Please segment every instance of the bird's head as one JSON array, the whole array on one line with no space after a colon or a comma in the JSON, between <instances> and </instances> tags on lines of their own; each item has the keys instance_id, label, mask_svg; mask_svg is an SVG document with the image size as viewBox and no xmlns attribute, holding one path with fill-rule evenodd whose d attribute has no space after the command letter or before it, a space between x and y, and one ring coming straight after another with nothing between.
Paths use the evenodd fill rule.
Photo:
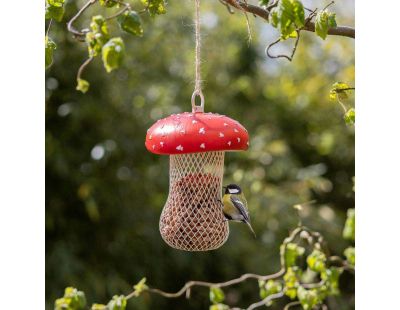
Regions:
<instances>
[{"instance_id":1,"label":"bird's head","mask_svg":"<svg viewBox=\"0 0 400 310\"><path fill-rule=\"evenodd\" d=\"M238 185L234 184L230 184L228 185L223 187L225 190L225 194L241 194L242 192L242 190Z\"/></svg>"}]
</instances>

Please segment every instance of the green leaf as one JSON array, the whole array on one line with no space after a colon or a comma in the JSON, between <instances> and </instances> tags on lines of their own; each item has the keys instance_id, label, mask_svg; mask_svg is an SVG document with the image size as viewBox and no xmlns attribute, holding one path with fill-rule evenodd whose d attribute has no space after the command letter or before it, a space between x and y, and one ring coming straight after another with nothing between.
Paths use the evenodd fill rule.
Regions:
<instances>
[{"instance_id":1,"label":"green leaf","mask_svg":"<svg viewBox=\"0 0 400 310\"><path fill-rule=\"evenodd\" d=\"M272 9L269 17L269 21L271 25L279 29L281 33L281 38L286 39L293 36L293 34L297 28L304 26L305 20L304 13L304 9L302 3L298 0L282 0L278 2L278 6Z\"/></svg>"},{"instance_id":2,"label":"green leaf","mask_svg":"<svg viewBox=\"0 0 400 310\"><path fill-rule=\"evenodd\" d=\"M146 283L146 278L144 277L135 285L134 286L134 296L138 297L144 291L148 289L148 286L144 283Z\"/></svg>"},{"instance_id":3,"label":"green leaf","mask_svg":"<svg viewBox=\"0 0 400 310\"><path fill-rule=\"evenodd\" d=\"M297 290L297 295L300 302L304 310L309 310L311 309L318 304L320 300L319 301L318 295L316 290L308 290L301 286L299 286Z\"/></svg>"},{"instance_id":4,"label":"green leaf","mask_svg":"<svg viewBox=\"0 0 400 310\"><path fill-rule=\"evenodd\" d=\"M269 22L273 27L278 28L279 26L278 7L274 7L271 11L269 17Z\"/></svg>"},{"instance_id":5,"label":"green leaf","mask_svg":"<svg viewBox=\"0 0 400 310\"><path fill-rule=\"evenodd\" d=\"M46 5L45 10L45 18L48 19L53 19L59 22L62 20L65 11L63 6L50 6Z\"/></svg>"},{"instance_id":6,"label":"green leaf","mask_svg":"<svg viewBox=\"0 0 400 310\"><path fill-rule=\"evenodd\" d=\"M91 310L107 310L107 306L103 304L93 304L91 308Z\"/></svg>"},{"instance_id":7,"label":"green leaf","mask_svg":"<svg viewBox=\"0 0 400 310\"><path fill-rule=\"evenodd\" d=\"M270 16L270 23L275 27L279 29L281 33L281 38L284 40L290 37L291 34L298 28L303 27L305 22L304 9L302 3L298 0L280 0L277 7L272 10Z\"/></svg>"},{"instance_id":8,"label":"green leaf","mask_svg":"<svg viewBox=\"0 0 400 310\"><path fill-rule=\"evenodd\" d=\"M347 217L343 231L343 236L346 240L347 239L354 241L355 239L355 209L353 208L347 210Z\"/></svg>"},{"instance_id":9,"label":"green leaf","mask_svg":"<svg viewBox=\"0 0 400 310\"><path fill-rule=\"evenodd\" d=\"M348 109L344 116L344 121L345 119L346 124L350 125L354 125L355 123L355 109L353 108L349 108L351 109Z\"/></svg>"},{"instance_id":10,"label":"green leaf","mask_svg":"<svg viewBox=\"0 0 400 310\"><path fill-rule=\"evenodd\" d=\"M117 2L119 1L111 0L100 0L100 5L104 7L108 7L109 8L114 6L119 3Z\"/></svg>"},{"instance_id":11,"label":"green leaf","mask_svg":"<svg viewBox=\"0 0 400 310\"><path fill-rule=\"evenodd\" d=\"M102 50L102 57L104 66L107 72L111 72L112 70L116 69L121 65L123 58L125 49L123 40L119 37L110 39L103 47Z\"/></svg>"},{"instance_id":12,"label":"green leaf","mask_svg":"<svg viewBox=\"0 0 400 310\"><path fill-rule=\"evenodd\" d=\"M93 32L96 33L108 34L108 30L105 18L104 17L100 15L95 15L97 16L93 16L90 25L90 27Z\"/></svg>"},{"instance_id":13,"label":"green leaf","mask_svg":"<svg viewBox=\"0 0 400 310\"><path fill-rule=\"evenodd\" d=\"M166 7L165 9L166 4L165 0L141 0L144 6L146 6L148 9L150 16L154 17L156 15L165 14L166 12Z\"/></svg>"},{"instance_id":14,"label":"green leaf","mask_svg":"<svg viewBox=\"0 0 400 310\"><path fill-rule=\"evenodd\" d=\"M124 310L126 309L127 301L125 296L123 295L119 295L121 296L114 295L112 299L107 305L107 310Z\"/></svg>"},{"instance_id":15,"label":"green leaf","mask_svg":"<svg viewBox=\"0 0 400 310\"><path fill-rule=\"evenodd\" d=\"M350 91L350 87L348 84L341 82L337 82L332 85L329 96L330 100L337 100L335 99L343 100L348 98L348 92Z\"/></svg>"},{"instance_id":16,"label":"green leaf","mask_svg":"<svg viewBox=\"0 0 400 310\"><path fill-rule=\"evenodd\" d=\"M285 293L289 298L294 299L296 298L297 294L297 288L299 284L299 279L300 273L301 271L296 267L289 267L286 272L283 278L285 283L285 289L286 289Z\"/></svg>"},{"instance_id":17,"label":"green leaf","mask_svg":"<svg viewBox=\"0 0 400 310\"><path fill-rule=\"evenodd\" d=\"M259 286L260 290L259 293L261 298L264 299L269 296L273 294L275 294L282 291L283 288L281 283L277 281L271 279L266 282L261 280L259 282ZM269 306L272 304L272 300L271 302L266 305Z\"/></svg>"},{"instance_id":18,"label":"green leaf","mask_svg":"<svg viewBox=\"0 0 400 310\"><path fill-rule=\"evenodd\" d=\"M53 61L53 52L56 48L57 47L55 43L47 36L45 36L45 67L46 69L50 67L52 65Z\"/></svg>"},{"instance_id":19,"label":"green leaf","mask_svg":"<svg viewBox=\"0 0 400 310\"><path fill-rule=\"evenodd\" d=\"M307 263L310 269L316 272L318 272L320 273L325 270L326 266L325 267L326 258L325 254L321 251L317 249L314 249L312 253L307 257Z\"/></svg>"},{"instance_id":20,"label":"green leaf","mask_svg":"<svg viewBox=\"0 0 400 310\"><path fill-rule=\"evenodd\" d=\"M122 30L131 34L138 36L142 36L143 34L143 29L141 25L141 21L138 13L134 11L128 11L130 12L126 12L118 17L118 22Z\"/></svg>"},{"instance_id":21,"label":"green leaf","mask_svg":"<svg viewBox=\"0 0 400 310\"><path fill-rule=\"evenodd\" d=\"M90 84L87 80L81 79L79 79L81 78L77 79L77 85L76 90L81 91L83 93L85 93L89 90Z\"/></svg>"},{"instance_id":22,"label":"green leaf","mask_svg":"<svg viewBox=\"0 0 400 310\"><path fill-rule=\"evenodd\" d=\"M327 36L328 32L329 29L337 26L336 21L336 14L328 11L327 10L323 10L318 12L316 17L315 26L315 30L316 34L324 40Z\"/></svg>"},{"instance_id":23,"label":"green leaf","mask_svg":"<svg viewBox=\"0 0 400 310\"><path fill-rule=\"evenodd\" d=\"M229 306L228 306L224 304L218 303L220 304L216 304L210 305L209 310L228 310L230 309Z\"/></svg>"},{"instance_id":24,"label":"green leaf","mask_svg":"<svg viewBox=\"0 0 400 310\"><path fill-rule=\"evenodd\" d=\"M58 298L55 302L54 310L84 310L86 306L86 301L85 294L81 291L79 291L75 288L71 287L67 287L65 290L63 298Z\"/></svg>"},{"instance_id":25,"label":"green leaf","mask_svg":"<svg viewBox=\"0 0 400 310\"><path fill-rule=\"evenodd\" d=\"M344 250L344 255L349 264L352 264L350 265L355 266L355 248L353 247L349 247Z\"/></svg>"},{"instance_id":26,"label":"green leaf","mask_svg":"<svg viewBox=\"0 0 400 310\"><path fill-rule=\"evenodd\" d=\"M102 50L102 47L106 44L109 39L108 27L106 21L104 17L100 15L95 15L97 16L93 16L90 25L91 31L86 34L85 40L87 44L88 48L88 52L90 57L94 57L100 54Z\"/></svg>"},{"instance_id":27,"label":"green leaf","mask_svg":"<svg viewBox=\"0 0 400 310\"><path fill-rule=\"evenodd\" d=\"M46 4L50 6L58 7L62 7L65 2L65 0L46 0Z\"/></svg>"},{"instance_id":28,"label":"green leaf","mask_svg":"<svg viewBox=\"0 0 400 310\"><path fill-rule=\"evenodd\" d=\"M210 290L209 297L211 302L217 304L223 302L225 298L224 292L218 287L211 287Z\"/></svg>"},{"instance_id":29,"label":"green leaf","mask_svg":"<svg viewBox=\"0 0 400 310\"><path fill-rule=\"evenodd\" d=\"M321 278L324 282L325 280L326 290L326 294L329 295L338 295L339 293L339 278L342 272L342 269L337 267L330 267L329 269L325 269L321 274Z\"/></svg>"},{"instance_id":30,"label":"green leaf","mask_svg":"<svg viewBox=\"0 0 400 310\"><path fill-rule=\"evenodd\" d=\"M286 245L285 257L286 267L294 266L298 257L303 255L305 251L306 250L302 247L301 247L294 243L290 243ZM281 245L281 251L285 250L285 246L283 245Z\"/></svg>"}]
</instances>

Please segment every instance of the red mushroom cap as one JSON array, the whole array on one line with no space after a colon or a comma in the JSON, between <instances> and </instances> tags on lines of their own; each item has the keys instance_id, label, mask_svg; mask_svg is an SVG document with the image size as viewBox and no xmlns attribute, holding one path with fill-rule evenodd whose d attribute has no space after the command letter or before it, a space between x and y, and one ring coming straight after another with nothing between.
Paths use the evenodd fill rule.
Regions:
<instances>
[{"instance_id":1,"label":"red mushroom cap","mask_svg":"<svg viewBox=\"0 0 400 310\"><path fill-rule=\"evenodd\" d=\"M198 112L194 113L185 112L180 114L174 114L166 118L158 120L147 132L145 144L147 149L151 152L157 154L166 154L170 155L214 151L229 151L246 150L249 145L249 138L247 130L238 122L224 115Z\"/></svg>"}]
</instances>

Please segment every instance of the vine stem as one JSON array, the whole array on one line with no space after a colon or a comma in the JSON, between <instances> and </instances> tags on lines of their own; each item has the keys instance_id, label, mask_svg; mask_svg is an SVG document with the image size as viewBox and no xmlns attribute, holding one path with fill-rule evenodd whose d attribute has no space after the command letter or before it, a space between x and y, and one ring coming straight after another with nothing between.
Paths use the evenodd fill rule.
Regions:
<instances>
[{"instance_id":1,"label":"vine stem","mask_svg":"<svg viewBox=\"0 0 400 310\"><path fill-rule=\"evenodd\" d=\"M268 275L262 275L250 273L244 274L237 278L232 279L228 281L215 283L203 281L188 281L181 289L176 292L167 292L160 289L144 286L146 287L139 290L135 285L135 290L124 297L128 300L134 297L138 297L144 291L162 296L166 298L177 298L184 295L188 298L190 298L191 290L194 286L213 288L219 288L231 286L245 281L249 279L255 279L261 281L266 281L280 278L285 275L287 269L286 266L286 254L287 246L298 238L307 240L309 244L322 250L327 256L327 251L322 248L321 246L324 242L323 236L318 232L312 230L305 226L298 226L283 240L280 252L280 262L281 268L278 272ZM251 304L245 310L252 310L269 304L272 300L280 298L284 296L286 292L286 288L277 293L272 294L261 300ZM330 263L339 263L344 270L354 271L354 267L350 265L339 256L332 256L327 258ZM322 280L317 283L300 283L300 285L306 289L319 288L327 283L323 280ZM298 300L287 304L284 309L288 309L293 306L299 305ZM240 308L234 307L229 310L243 310Z\"/></svg>"},{"instance_id":2,"label":"vine stem","mask_svg":"<svg viewBox=\"0 0 400 310\"><path fill-rule=\"evenodd\" d=\"M67 24L67 30L74 34L74 36L81 38L81 37L85 35L82 31L78 31L73 25L74 22L81 16L83 12L96 2L98 1L96 0L89 0L78 12L77 14L73 16L69 22Z\"/></svg>"},{"instance_id":3,"label":"vine stem","mask_svg":"<svg viewBox=\"0 0 400 310\"><path fill-rule=\"evenodd\" d=\"M77 80L81 79L81 77L85 68L93 61L94 57L92 57L94 56L90 57L82 64L78 70L77 76Z\"/></svg>"}]
</instances>

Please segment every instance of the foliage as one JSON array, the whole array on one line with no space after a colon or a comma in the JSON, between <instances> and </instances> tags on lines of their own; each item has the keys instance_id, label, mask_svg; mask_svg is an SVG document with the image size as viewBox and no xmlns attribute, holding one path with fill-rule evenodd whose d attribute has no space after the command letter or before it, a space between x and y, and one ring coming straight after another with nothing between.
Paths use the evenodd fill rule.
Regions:
<instances>
[{"instance_id":1,"label":"foliage","mask_svg":"<svg viewBox=\"0 0 400 310\"><path fill-rule=\"evenodd\" d=\"M328 32L329 29L337 26L336 21L336 14L328 11L327 10L323 10L318 12L316 18L315 26L316 34L324 40L326 39Z\"/></svg>"},{"instance_id":2,"label":"foliage","mask_svg":"<svg viewBox=\"0 0 400 310\"><path fill-rule=\"evenodd\" d=\"M63 297L56 300L55 302L54 309L57 310L84 310L86 306L86 299L85 294L81 291L79 291L75 288L71 287L67 287L65 290L64 295Z\"/></svg>"},{"instance_id":3,"label":"foliage","mask_svg":"<svg viewBox=\"0 0 400 310\"><path fill-rule=\"evenodd\" d=\"M52 41L52 39L47 36L45 38L45 67L48 68L50 67L53 62L53 52L56 48L56 44Z\"/></svg>"},{"instance_id":4,"label":"foliage","mask_svg":"<svg viewBox=\"0 0 400 310\"><path fill-rule=\"evenodd\" d=\"M88 49L89 57L94 57L98 56L101 52L103 47L108 41L110 37L109 36L108 26L104 17L100 15L95 15L97 16L93 16L90 25L90 31L86 33L86 42Z\"/></svg>"},{"instance_id":5,"label":"foliage","mask_svg":"<svg viewBox=\"0 0 400 310\"><path fill-rule=\"evenodd\" d=\"M355 210L353 209L348 209L347 212L347 217L343 231L343 236L346 240L347 239L354 241L355 239Z\"/></svg>"},{"instance_id":6,"label":"foliage","mask_svg":"<svg viewBox=\"0 0 400 310\"><path fill-rule=\"evenodd\" d=\"M141 0L142 2L146 7L149 11L150 16L154 17L155 15L159 15L167 13L166 12L166 5L165 0Z\"/></svg>"},{"instance_id":7,"label":"foliage","mask_svg":"<svg viewBox=\"0 0 400 310\"><path fill-rule=\"evenodd\" d=\"M344 252L344 256L345 256L350 265L355 266L355 248L353 247L347 247Z\"/></svg>"},{"instance_id":8,"label":"foliage","mask_svg":"<svg viewBox=\"0 0 400 310\"><path fill-rule=\"evenodd\" d=\"M346 124L350 125L354 125L355 123L355 109L353 108L349 108L346 112L344 116L344 121L345 119Z\"/></svg>"},{"instance_id":9,"label":"foliage","mask_svg":"<svg viewBox=\"0 0 400 310\"><path fill-rule=\"evenodd\" d=\"M79 78L77 81L77 85L76 89L82 92L82 93L86 93L88 90L90 86L89 82L83 79Z\"/></svg>"},{"instance_id":10,"label":"foliage","mask_svg":"<svg viewBox=\"0 0 400 310\"><path fill-rule=\"evenodd\" d=\"M341 110L328 101L329 86L335 81L354 81L353 45L350 41L330 39L322 43L315 35L303 36L294 61L288 64L268 59L264 54L265 42L256 36L250 47L246 41L246 25L242 14L228 15L218 1L202 2L202 11L208 18L203 27L203 74L205 81L206 111L224 113L245 125L252 137L249 152L226 154L224 183L237 182L245 189L258 238L254 240L240 224L231 223L228 242L217 251L206 253L188 253L171 250L163 241L158 232L159 216L168 193L168 158L147 153L142 143L148 127L158 119L170 114L189 110L193 75L193 33L185 26L192 23L193 7L191 2L170 1L167 16L153 18L141 12L143 8L139 2L133 2L132 9L140 14L145 36L141 38L120 31L118 23L107 22L110 37L122 36L126 50L124 65L106 75L100 56L86 69L84 79L91 82L91 90L84 95L75 91L75 75L87 51L85 45L73 44L64 24L79 10L78 2L67 2L63 23L52 23L49 36L58 44L53 64L46 73L46 309L52 309L56 298L68 284L84 291L89 300L107 304L114 294L126 294L132 290L131 283L145 275L154 286L173 291L190 279L216 282L249 272L271 274L280 268L277 252L287 232L297 225L298 219L291 205L315 199L318 203L303 207L302 222L325 236L329 253L343 257L343 250L350 245L341 235L347 209L354 206L354 194L350 191L354 172L354 128L343 124ZM144 290L139 298L130 298L126 309L207 309L210 303L207 289L195 288L190 300L161 298ZM324 301L330 309L353 310L354 279L350 272L340 274L340 295L331 295ZM248 302L261 299L252 280L233 287L224 287L225 299L223 303L246 307ZM93 15L111 16L124 8L106 8L94 5L76 23L87 29ZM307 250L295 260L302 267L310 251L304 240L299 246ZM283 309L288 300L273 300L272 309ZM255 33L266 28L259 18L253 25ZM310 274L306 269L301 276L301 282Z\"/></svg>"},{"instance_id":11,"label":"foliage","mask_svg":"<svg viewBox=\"0 0 400 310\"><path fill-rule=\"evenodd\" d=\"M64 15L65 10L64 9L64 4L65 0L46 0L45 5L45 18L48 19L53 19L59 22L61 21Z\"/></svg>"},{"instance_id":12,"label":"foliage","mask_svg":"<svg viewBox=\"0 0 400 310\"><path fill-rule=\"evenodd\" d=\"M317 232L309 230L307 227L299 226L282 242L280 255L282 266L281 271L273 275L267 276L269 280L260 280L263 276L251 276L259 279L259 294L262 299L261 303L271 307L273 300L283 296L283 293L293 300L297 298L303 309L308 310L312 309L317 305L322 304L328 296L339 294L339 278L344 270L354 271L353 265L348 265L340 258L335 257L335 261L340 261L341 267L329 266L332 257L328 257L319 247L324 241L323 237ZM174 298L179 297L186 292L186 297L190 296L190 289L196 285L207 286L210 288L209 294L209 298L212 304L209 309L229 309L229 306L223 303L225 300L225 295L220 285L228 286L228 283L212 283L204 282L198 283L194 281L188 283L177 293L167 293L160 290L149 288L146 284L146 278L143 278L139 283L134 286L134 291L127 296L119 296L115 295L106 306L99 304L94 304L91 309L125 310L129 299L133 297L138 297L144 292L156 293L169 298ZM85 306L86 302L83 293L78 291L74 288L67 288L65 293L64 298L57 300L55 304L55 310L59 310L65 305L71 310L80 310ZM305 238L312 249L312 253L307 256L307 264L309 269L305 270L299 265L295 264L293 257L301 256L305 256L305 249L297 245ZM304 282L303 274L310 270L315 272L313 280L320 278L321 282L313 283ZM354 254L354 247L352 252L349 247L345 252L346 257ZM290 264L286 263L286 259L290 259ZM246 280L244 278L238 282ZM248 309L253 309L250 305ZM79 295L81 299L76 298Z\"/></svg>"},{"instance_id":13,"label":"foliage","mask_svg":"<svg viewBox=\"0 0 400 310\"><path fill-rule=\"evenodd\" d=\"M329 96L331 100L337 100L335 99L341 100L348 99L350 88L351 87L347 84L342 82L335 82L332 86Z\"/></svg>"},{"instance_id":14,"label":"foliage","mask_svg":"<svg viewBox=\"0 0 400 310\"><path fill-rule=\"evenodd\" d=\"M125 47L122 39L118 37L119 38L114 38L108 41L102 48L102 56L104 67L105 67L107 72L110 72L115 69L119 67L122 61L124 55L125 49Z\"/></svg>"},{"instance_id":15,"label":"foliage","mask_svg":"<svg viewBox=\"0 0 400 310\"><path fill-rule=\"evenodd\" d=\"M270 14L269 23L270 21L271 25L279 29L282 39L286 39L294 35L296 29L304 26L305 21L305 17L303 5L301 1L297 0L280 0L277 7L273 8Z\"/></svg>"},{"instance_id":16,"label":"foliage","mask_svg":"<svg viewBox=\"0 0 400 310\"><path fill-rule=\"evenodd\" d=\"M266 51L268 56L274 58L278 58L282 57L291 61L297 49L297 45L300 38L300 32L306 28L307 24L315 17L315 34L325 40L328 33L329 29L337 27L336 20L336 14L328 11L327 7L334 3L333 1L321 10L312 10L304 7L302 1L298 0L279 0L270 4L270 0L263 0L259 2L260 7L265 8L268 18L264 17L271 25L279 30L280 34L280 40L270 44ZM122 31L130 33L136 36L143 36L143 30L139 13L148 13L152 17L166 13L166 0L141 0L140 2L145 8L138 13L132 9L131 4L125 0L99 0L99 5L107 9L112 9L115 7L125 7L115 14L105 19L101 16L93 16L89 32L85 28L80 31L75 30L72 26L72 22L76 19L92 4L96 4L97 0L89 0L85 6L74 16L68 24L68 28L78 39L82 36L85 36L88 47L90 59L99 55L103 47L109 38L108 31L108 24L112 24L113 20L117 19ZM46 19L54 19L58 21L62 20L64 13L64 0L46 0ZM271 56L268 49L280 41L296 37L296 41L291 56L283 55ZM243 8L243 4L235 0L231 2L219 1L229 7L229 3L236 8ZM114 69L120 67L122 61L118 61L113 67L105 65L106 71L110 72ZM353 118L354 113L349 113L344 117L347 123L354 123ZM82 72L89 63L84 62L78 72L77 81L81 78ZM101 31L94 29L93 25L97 28L96 24L101 21ZM246 18L249 36L251 36L248 18L246 13ZM305 14L305 10L310 12L306 18ZM103 54L103 60L108 57ZM121 46L125 45L122 40ZM75 89L80 90L79 86Z\"/></svg>"},{"instance_id":17,"label":"foliage","mask_svg":"<svg viewBox=\"0 0 400 310\"><path fill-rule=\"evenodd\" d=\"M355 123L355 109L353 108L347 108L343 101L349 98L350 91L355 90L347 84L342 82L335 82L332 86L329 96L330 100L337 100L339 104L340 104L344 111L344 115L343 117L347 125L354 125Z\"/></svg>"},{"instance_id":18,"label":"foliage","mask_svg":"<svg viewBox=\"0 0 400 310\"><path fill-rule=\"evenodd\" d=\"M142 29L140 17L138 13L134 11L128 11L118 17L118 22L122 30L128 33L138 36L142 36L143 34L143 27Z\"/></svg>"}]
</instances>

